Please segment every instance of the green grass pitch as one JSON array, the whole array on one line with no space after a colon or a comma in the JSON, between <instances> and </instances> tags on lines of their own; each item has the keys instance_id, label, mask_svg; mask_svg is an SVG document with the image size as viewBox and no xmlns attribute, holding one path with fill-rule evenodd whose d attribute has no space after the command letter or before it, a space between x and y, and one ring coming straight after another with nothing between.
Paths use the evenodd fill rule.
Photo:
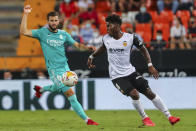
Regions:
<instances>
[{"instance_id":1,"label":"green grass pitch","mask_svg":"<svg viewBox=\"0 0 196 131\"><path fill-rule=\"evenodd\" d=\"M91 118L100 124L99 126L87 126L73 111L67 110L53 110L49 111L0 111L0 131L196 131L196 110L171 110L172 114L181 118L180 122L173 126L170 125L168 121L163 114L159 111L151 110L146 110L147 114L151 117L152 121L156 123L156 127L146 127L142 126L140 117L137 112L132 110L131 111L125 110L127 111L100 111L90 110L86 112Z\"/></svg>"}]
</instances>

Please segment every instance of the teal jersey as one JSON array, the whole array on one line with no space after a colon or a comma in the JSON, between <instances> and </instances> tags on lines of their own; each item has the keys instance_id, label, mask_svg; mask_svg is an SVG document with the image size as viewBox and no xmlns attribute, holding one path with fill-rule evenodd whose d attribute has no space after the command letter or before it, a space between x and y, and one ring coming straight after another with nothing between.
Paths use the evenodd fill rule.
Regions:
<instances>
[{"instance_id":1,"label":"teal jersey","mask_svg":"<svg viewBox=\"0 0 196 131\"><path fill-rule=\"evenodd\" d=\"M41 45L43 52L45 60L45 61L47 68L52 68L54 69L59 68L63 68L65 67L67 63L67 59L65 53L65 49L64 44L73 45L76 41L72 39L72 37L66 32L62 30L58 30L58 32L56 33L51 32L48 28L43 27L43 28L32 30L32 35L33 37L38 39Z\"/></svg>"}]
</instances>

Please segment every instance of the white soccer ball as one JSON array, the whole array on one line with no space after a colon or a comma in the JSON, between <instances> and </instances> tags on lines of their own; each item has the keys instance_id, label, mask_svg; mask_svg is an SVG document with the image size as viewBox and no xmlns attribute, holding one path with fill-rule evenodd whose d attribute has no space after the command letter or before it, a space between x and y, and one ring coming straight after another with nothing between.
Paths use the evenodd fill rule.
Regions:
<instances>
[{"instance_id":1,"label":"white soccer ball","mask_svg":"<svg viewBox=\"0 0 196 131\"><path fill-rule=\"evenodd\" d=\"M78 81L78 77L76 73L72 71L67 71L63 74L62 79L62 83L66 86L67 86L71 87L76 85Z\"/></svg>"}]
</instances>

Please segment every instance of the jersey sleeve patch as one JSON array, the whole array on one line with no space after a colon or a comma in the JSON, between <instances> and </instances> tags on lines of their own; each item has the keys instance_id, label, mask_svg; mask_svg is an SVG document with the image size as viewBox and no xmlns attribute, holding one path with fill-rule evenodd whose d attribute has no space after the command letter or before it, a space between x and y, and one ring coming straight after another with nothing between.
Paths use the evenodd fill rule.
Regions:
<instances>
[{"instance_id":1,"label":"jersey sleeve patch","mask_svg":"<svg viewBox=\"0 0 196 131\"><path fill-rule=\"evenodd\" d=\"M139 38L135 33L134 35L133 38L134 36L133 41L133 45L137 47L137 48L141 48L143 46L143 42L142 42L141 38Z\"/></svg>"}]
</instances>

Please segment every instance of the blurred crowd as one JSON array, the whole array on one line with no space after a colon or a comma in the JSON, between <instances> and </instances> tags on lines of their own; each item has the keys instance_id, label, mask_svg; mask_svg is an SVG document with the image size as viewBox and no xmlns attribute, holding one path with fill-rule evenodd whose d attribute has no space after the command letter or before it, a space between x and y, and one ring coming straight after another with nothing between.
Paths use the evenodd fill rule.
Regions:
<instances>
[{"instance_id":1,"label":"blurred crowd","mask_svg":"<svg viewBox=\"0 0 196 131\"><path fill-rule=\"evenodd\" d=\"M93 45L98 48L102 43L102 36L107 33L105 19L106 16L110 14L115 13L121 16L123 22L122 27L122 31L130 33L136 33L141 36L147 48L151 50L180 49L194 49L196 46L196 24L195 20L196 14L196 2L193 0L59 0L56 5L55 10L61 14L61 24L59 28L63 29L70 33L75 40L83 44L89 45ZM71 47L67 47L67 50L69 51L76 50Z\"/></svg>"},{"instance_id":2,"label":"blurred crowd","mask_svg":"<svg viewBox=\"0 0 196 131\"><path fill-rule=\"evenodd\" d=\"M37 79L41 80L48 79L48 73L44 70L38 70L36 71L29 68L25 68L20 71L8 70L1 71L0 74L1 74L4 76L0 76L0 79L6 80L21 79Z\"/></svg>"}]
</instances>

